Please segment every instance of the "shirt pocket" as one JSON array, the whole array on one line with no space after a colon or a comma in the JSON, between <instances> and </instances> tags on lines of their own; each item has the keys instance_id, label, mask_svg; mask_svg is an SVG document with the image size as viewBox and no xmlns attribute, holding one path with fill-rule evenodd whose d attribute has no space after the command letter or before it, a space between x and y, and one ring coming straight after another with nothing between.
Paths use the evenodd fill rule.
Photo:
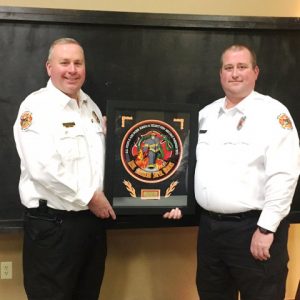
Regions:
<instances>
[{"instance_id":1,"label":"shirt pocket","mask_svg":"<svg viewBox=\"0 0 300 300\"><path fill-rule=\"evenodd\" d=\"M210 139L207 133L200 133L198 137L198 141L196 149L196 154L198 162L202 157L206 157L207 154L209 154L210 148Z\"/></svg>"},{"instance_id":2,"label":"shirt pocket","mask_svg":"<svg viewBox=\"0 0 300 300\"><path fill-rule=\"evenodd\" d=\"M86 154L86 145L84 133L82 129L77 127L73 127L69 128L62 128L59 133L57 143L57 150L58 152L61 156L63 160L74 160L79 159L85 156Z\"/></svg>"},{"instance_id":3,"label":"shirt pocket","mask_svg":"<svg viewBox=\"0 0 300 300\"><path fill-rule=\"evenodd\" d=\"M236 164L241 165L245 164L247 165L251 159L251 156L253 156L253 146L252 146L250 141L246 139L238 137L237 138L233 138L229 141L224 141L224 147L223 145L224 150L223 152L225 157L227 157L227 160L233 164L234 165Z\"/></svg>"}]
</instances>

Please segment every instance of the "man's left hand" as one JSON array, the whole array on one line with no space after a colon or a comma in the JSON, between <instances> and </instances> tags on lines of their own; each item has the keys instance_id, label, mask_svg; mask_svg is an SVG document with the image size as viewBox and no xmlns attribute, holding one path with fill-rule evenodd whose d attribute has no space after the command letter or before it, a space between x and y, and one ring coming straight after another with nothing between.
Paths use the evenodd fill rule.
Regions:
<instances>
[{"instance_id":1,"label":"man's left hand","mask_svg":"<svg viewBox=\"0 0 300 300\"><path fill-rule=\"evenodd\" d=\"M267 260L271 257L269 251L274 239L274 233L263 234L257 229L253 234L251 243L250 250L254 258L263 261Z\"/></svg>"},{"instance_id":2,"label":"man's left hand","mask_svg":"<svg viewBox=\"0 0 300 300\"><path fill-rule=\"evenodd\" d=\"M182 213L180 209L179 208L175 208L175 209L170 210L172 211L166 212L163 216L163 218L168 219L181 219L182 217Z\"/></svg>"}]
</instances>

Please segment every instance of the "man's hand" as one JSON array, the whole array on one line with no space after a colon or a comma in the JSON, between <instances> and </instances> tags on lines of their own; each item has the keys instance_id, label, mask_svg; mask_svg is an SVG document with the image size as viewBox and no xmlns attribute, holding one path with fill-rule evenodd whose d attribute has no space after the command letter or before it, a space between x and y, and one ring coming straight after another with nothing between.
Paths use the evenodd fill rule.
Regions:
<instances>
[{"instance_id":1,"label":"man's hand","mask_svg":"<svg viewBox=\"0 0 300 300\"><path fill-rule=\"evenodd\" d=\"M166 212L163 216L163 218L168 219L181 219L182 217L182 213L180 209L179 208L175 208L175 209L170 210L172 211Z\"/></svg>"},{"instance_id":2,"label":"man's hand","mask_svg":"<svg viewBox=\"0 0 300 300\"><path fill-rule=\"evenodd\" d=\"M270 258L270 253L269 251L274 239L274 234L272 233L265 234L261 233L258 229L253 234L251 243L250 250L254 258L262 261L267 260Z\"/></svg>"},{"instance_id":3,"label":"man's hand","mask_svg":"<svg viewBox=\"0 0 300 300\"><path fill-rule=\"evenodd\" d=\"M116 219L116 215L114 211L106 197L103 192L99 191L96 191L88 204L89 209L98 217L102 219L105 219L110 217L114 220Z\"/></svg>"}]
</instances>

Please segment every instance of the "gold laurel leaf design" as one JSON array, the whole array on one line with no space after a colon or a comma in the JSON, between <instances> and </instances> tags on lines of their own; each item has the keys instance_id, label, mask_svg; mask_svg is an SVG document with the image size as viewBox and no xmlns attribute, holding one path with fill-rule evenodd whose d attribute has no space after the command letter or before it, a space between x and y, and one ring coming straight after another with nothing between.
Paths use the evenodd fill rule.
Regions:
<instances>
[{"instance_id":1,"label":"gold laurel leaf design","mask_svg":"<svg viewBox=\"0 0 300 300\"><path fill-rule=\"evenodd\" d=\"M132 197L136 198L136 193L134 188L130 182L125 180L123 180L123 184L127 187L126 188L129 192Z\"/></svg>"},{"instance_id":2,"label":"gold laurel leaf design","mask_svg":"<svg viewBox=\"0 0 300 300\"><path fill-rule=\"evenodd\" d=\"M166 191L165 198L170 197L171 193L175 190L175 188L179 182L177 181L173 181L167 189Z\"/></svg>"}]
</instances>

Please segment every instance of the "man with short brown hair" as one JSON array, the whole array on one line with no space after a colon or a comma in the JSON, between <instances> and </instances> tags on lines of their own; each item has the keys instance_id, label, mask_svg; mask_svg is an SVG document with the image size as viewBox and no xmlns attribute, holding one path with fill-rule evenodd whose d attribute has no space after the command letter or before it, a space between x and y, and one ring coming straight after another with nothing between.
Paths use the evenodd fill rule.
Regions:
<instances>
[{"instance_id":1,"label":"man with short brown hair","mask_svg":"<svg viewBox=\"0 0 300 300\"><path fill-rule=\"evenodd\" d=\"M254 51L244 45L233 45L224 50L221 57L220 80L226 97L215 101L201 110L199 114L199 132L197 150L197 161L195 175L195 194L197 202L203 208L199 228L197 256L198 256L197 287L201 300L237 300L239 291L243 300L283 300L285 295L285 284L288 271L287 267L288 259L287 244L289 224L285 217L289 212L299 174L300 167L298 134L288 109L278 101L254 91L259 72Z\"/></svg>"}]
</instances>

